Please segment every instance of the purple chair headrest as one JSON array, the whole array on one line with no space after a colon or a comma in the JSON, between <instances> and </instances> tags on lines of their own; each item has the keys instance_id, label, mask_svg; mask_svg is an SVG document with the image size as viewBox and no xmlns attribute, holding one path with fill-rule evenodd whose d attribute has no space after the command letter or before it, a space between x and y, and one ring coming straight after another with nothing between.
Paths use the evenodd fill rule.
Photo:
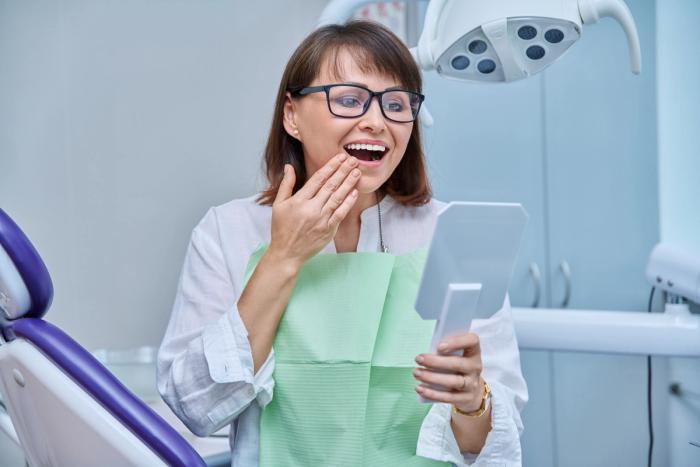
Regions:
<instances>
[{"instance_id":1,"label":"purple chair headrest","mask_svg":"<svg viewBox=\"0 0 700 467\"><path fill-rule=\"evenodd\" d=\"M48 271L44 263L32 244L17 225L4 211L0 208L0 245L13 265L29 295L30 303L28 309L17 309L18 316L7 316L11 319L22 317L40 318L48 311L53 297L53 285ZM3 282L9 282L9 278L5 278L4 274L9 275L12 271L7 271L0 268L0 287ZM5 294L4 299L10 301L16 299L6 290L0 290L0 294Z\"/></svg>"}]
</instances>

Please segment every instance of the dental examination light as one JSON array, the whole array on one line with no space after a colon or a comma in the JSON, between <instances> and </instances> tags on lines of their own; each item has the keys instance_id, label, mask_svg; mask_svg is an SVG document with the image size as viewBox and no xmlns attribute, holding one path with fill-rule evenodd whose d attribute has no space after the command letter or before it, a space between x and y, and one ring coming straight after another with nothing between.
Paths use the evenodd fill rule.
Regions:
<instances>
[{"instance_id":1,"label":"dental examination light","mask_svg":"<svg viewBox=\"0 0 700 467\"><path fill-rule=\"evenodd\" d=\"M637 75L641 70L641 56L639 40L635 24L629 9L623 0L431 0L427 8L422 32L416 48L411 50L422 70L436 70L441 76L458 80L492 82L508 82L523 79L540 72L565 53L581 36L582 26L597 23L602 17L611 17L619 22L627 37L631 69ZM329 3L321 15L319 26L346 21L359 7L376 2L364 0L334 0Z\"/></svg>"},{"instance_id":2,"label":"dental examination light","mask_svg":"<svg viewBox=\"0 0 700 467\"><path fill-rule=\"evenodd\" d=\"M632 71L637 74L641 72L641 56L638 36L632 15L623 0L433 0L428 4L423 31L418 44L416 56L421 68L425 70L435 69L440 75L460 80L470 80L494 82L507 82L519 80L540 72L562 55L580 38L583 24L594 24L602 17L612 17L620 23L627 36Z\"/></svg>"}]
</instances>

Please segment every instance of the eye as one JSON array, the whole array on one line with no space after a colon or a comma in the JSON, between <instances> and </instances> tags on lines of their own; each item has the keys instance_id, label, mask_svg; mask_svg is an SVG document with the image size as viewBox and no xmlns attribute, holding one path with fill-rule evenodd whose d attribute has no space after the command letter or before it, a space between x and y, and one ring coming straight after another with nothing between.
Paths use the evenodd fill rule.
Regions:
<instances>
[{"instance_id":1,"label":"eye","mask_svg":"<svg viewBox=\"0 0 700 467\"><path fill-rule=\"evenodd\" d=\"M392 91L382 95L382 106L385 111L395 113L405 113L410 106L411 100L410 94L405 91L398 90L396 91Z\"/></svg>"},{"instance_id":2,"label":"eye","mask_svg":"<svg viewBox=\"0 0 700 467\"><path fill-rule=\"evenodd\" d=\"M344 107L348 107L349 108L361 106L362 102L355 96L345 95L347 96L340 96L335 98L335 103L336 103Z\"/></svg>"},{"instance_id":3,"label":"eye","mask_svg":"<svg viewBox=\"0 0 700 467\"><path fill-rule=\"evenodd\" d=\"M396 112L400 112L404 110L404 103L400 101L390 101L392 102L388 102L384 105L385 110Z\"/></svg>"}]
</instances>

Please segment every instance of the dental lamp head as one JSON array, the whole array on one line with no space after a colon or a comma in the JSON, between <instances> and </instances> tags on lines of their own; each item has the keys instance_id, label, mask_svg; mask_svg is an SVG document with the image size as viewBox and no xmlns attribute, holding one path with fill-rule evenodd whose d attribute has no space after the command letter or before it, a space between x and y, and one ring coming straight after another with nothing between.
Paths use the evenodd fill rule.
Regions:
<instances>
[{"instance_id":1,"label":"dental lamp head","mask_svg":"<svg viewBox=\"0 0 700 467\"><path fill-rule=\"evenodd\" d=\"M423 70L435 69L442 76L459 80L470 80L492 82L507 82L519 80L540 72L562 55L580 38L583 25L595 23L602 17L612 17L620 23L627 37L632 71L637 75L641 70L641 56L638 36L635 24L629 9L623 0L434 0L428 4L423 30L414 56Z\"/></svg>"},{"instance_id":2,"label":"dental lamp head","mask_svg":"<svg viewBox=\"0 0 700 467\"><path fill-rule=\"evenodd\" d=\"M681 297L696 303L700 303L700 257L689 253L671 245L660 243L653 249L649 259L646 271L646 277L651 285L668 293L672 297Z\"/></svg>"},{"instance_id":3,"label":"dental lamp head","mask_svg":"<svg viewBox=\"0 0 700 467\"><path fill-rule=\"evenodd\" d=\"M624 0L431 0L427 7L423 30L417 46L411 51L422 70L435 70L444 77L465 81L508 82L523 79L540 72L564 54L581 36L582 26L595 23L604 17L611 17L619 22L627 37L631 69L637 75L641 70L641 55L638 35L632 15ZM331 0L321 14L318 26L346 22L358 8L378 0Z\"/></svg>"}]
</instances>

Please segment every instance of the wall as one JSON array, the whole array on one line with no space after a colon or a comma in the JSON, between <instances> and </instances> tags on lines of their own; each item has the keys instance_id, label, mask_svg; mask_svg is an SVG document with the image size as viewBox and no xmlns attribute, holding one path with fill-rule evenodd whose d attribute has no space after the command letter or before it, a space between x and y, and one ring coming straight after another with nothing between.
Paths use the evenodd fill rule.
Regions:
<instances>
[{"instance_id":1,"label":"wall","mask_svg":"<svg viewBox=\"0 0 700 467\"><path fill-rule=\"evenodd\" d=\"M700 217L697 213L697 201L700 197L700 184L697 179L700 171L700 88L697 83L700 76L700 55L697 49L700 38L698 23L700 19L700 3L693 0L665 0L657 3L658 108L658 124L661 232L662 240L678 245L696 254L700 254Z\"/></svg>"},{"instance_id":2,"label":"wall","mask_svg":"<svg viewBox=\"0 0 700 467\"><path fill-rule=\"evenodd\" d=\"M49 318L88 348L158 345L165 328L190 232L209 206L252 194L259 183L260 158L281 73L291 51L314 26L325 0L263 2L138 0L96 1L0 1L0 103L0 205L22 226L44 258L55 282L55 298Z\"/></svg>"},{"instance_id":3,"label":"wall","mask_svg":"<svg viewBox=\"0 0 700 467\"><path fill-rule=\"evenodd\" d=\"M87 1L71 0L0 0L0 206L19 223L40 251L53 277L56 292L49 318L91 351L98 347L123 348L159 344L167 322L190 231L210 206L253 193L259 183L259 162L270 121L272 107L283 68L294 47L312 30L326 0L278 0L265 2L140 0ZM0 434L0 466L23 465L20 453Z\"/></svg>"},{"instance_id":4,"label":"wall","mask_svg":"<svg viewBox=\"0 0 700 467\"><path fill-rule=\"evenodd\" d=\"M678 246L693 254L700 254L700 216L697 205L700 198L700 149L700 89L697 84L700 73L700 55L697 50L700 37L698 26L700 19L700 3L695 0L664 0L657 2L657 42L659 189L661 240ZM671 466L700 465L700 448L690 445L689 441L700 443L700 368L698 359L669 359L670 382L678 382L692 395L681 397L669 396L670 440Z\"/></svg>"}]
</instances>

